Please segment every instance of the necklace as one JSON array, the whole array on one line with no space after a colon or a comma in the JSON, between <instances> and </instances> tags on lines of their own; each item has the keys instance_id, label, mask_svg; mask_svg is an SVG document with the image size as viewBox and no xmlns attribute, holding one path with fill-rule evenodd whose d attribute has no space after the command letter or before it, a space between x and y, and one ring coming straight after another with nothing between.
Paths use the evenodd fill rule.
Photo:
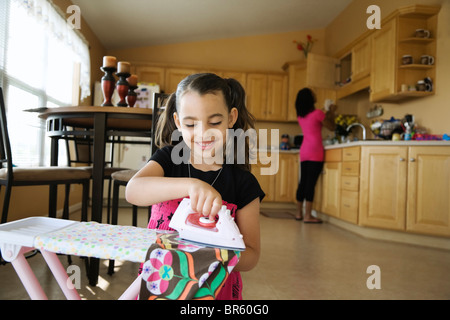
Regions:
<instances>
[{"instance_id":1,"label":"necklace","mask_svg":"<svg viewBox=\"0 0 450 320\"><path fill-rule=\"evenodd\" d=\"M213 182L212 181L211 186L213 186L216 181L221 173L223 169L223 166L222 166L219 171ZM188 168L189 178L191 178L191 172L190 167L191 165L189 161L188 163Z\"/></svg>"}]
</instances>

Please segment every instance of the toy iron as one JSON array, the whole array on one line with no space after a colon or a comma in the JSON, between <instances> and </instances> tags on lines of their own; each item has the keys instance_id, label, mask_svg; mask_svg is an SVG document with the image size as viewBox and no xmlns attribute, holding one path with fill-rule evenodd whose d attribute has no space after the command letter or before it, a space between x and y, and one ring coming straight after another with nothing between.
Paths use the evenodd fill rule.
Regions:
<instances>
[{"instance_id":1,"label":"toy iron","mask_svg":"<svg viewBox=\"0 0 450 320\"><path fill-rule=\"evenodd\" d=\"M242 251L245 250L245 245L241 234L234 220L226 206L222 206L218 214L218 221L213 221L192 210L189 198L184 198L181 202L174 214L168 226L178 231L182 239L193 242L209 246Z\"/></svg>"}]
</instances>

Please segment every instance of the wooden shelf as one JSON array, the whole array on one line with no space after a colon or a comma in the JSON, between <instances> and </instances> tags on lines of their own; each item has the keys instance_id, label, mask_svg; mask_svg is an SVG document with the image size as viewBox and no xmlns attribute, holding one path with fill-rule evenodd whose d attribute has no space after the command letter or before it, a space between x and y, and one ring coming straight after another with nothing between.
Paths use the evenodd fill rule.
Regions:
<instances>
[{"instance_id":1,"label":"wooden shelf","mask_svg":"<svg viewBox=\"0 0 450 320\"><path fill-rule=\"evenodd\" d=\"M435 66L434 65L430 65L416 64L408 64L406 65L402 65L398 67L401 69L413 69L426 70L431 69Z\"/></svg>"},{"instance_id":2,"label":"wooden shelf","mask_svg":"<svg viewBox=\"0 0 450 320\"><path fill-rule=\"evenodd\" d=\"M398 96L410 97L414 97L429 96L434 94L434 92L432 91L406 91L404 92L398 92Z\"/></svg>"},{"instance_id":3,"label":"wooden shelf","mask_svg":"<svg viewBox=\"0 0 450 320\"><path fill-rule=\"evenodd\" d=\"M405 38L398 41L401 43L418 44L425 44L430 43L436 40L434 39L436 38L425 38L411 37L409 38Z\"/></svg>"}]
</instances>

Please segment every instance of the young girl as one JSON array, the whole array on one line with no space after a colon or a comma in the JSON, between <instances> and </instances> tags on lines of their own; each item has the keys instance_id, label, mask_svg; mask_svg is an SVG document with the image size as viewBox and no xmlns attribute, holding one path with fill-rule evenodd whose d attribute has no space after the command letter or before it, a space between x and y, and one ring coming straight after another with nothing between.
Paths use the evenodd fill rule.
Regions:
<instances>
[{"instance_id":1,"label":"young girl","mask_svg":"<svg viewBox=\"0 0 450 320\"><path fill-rule=\"evenodd\" d=\"M156 137L159 148L144 167L128 183L126 189L126 198L128 202L141 206L152 206L152 213L148 228L168 230L171 217L182 199L186 197L190 197L192 209L212 219L216 216L222 205L226 205L234 217L245 242L246 250L242 252L240 260L228 278L217 299L236 300L242 299L242 283L239 271L250 271L258 262L260 251L260 237L259 216L260 202L264 196L257 180L250 172L248 142L245 149L236 152L246 152L245 163L235 161L231 164L226 154L227 129L253 129L253 118L245 107L245 92L239 82L233 79L224 79L214 74L194 74L186 78L179 83L177 91L170 96L165 111L161 116L157 128ZM181 132L182 141L174 146L172 140L178 141Z\"/></svg>"}]
</instances>

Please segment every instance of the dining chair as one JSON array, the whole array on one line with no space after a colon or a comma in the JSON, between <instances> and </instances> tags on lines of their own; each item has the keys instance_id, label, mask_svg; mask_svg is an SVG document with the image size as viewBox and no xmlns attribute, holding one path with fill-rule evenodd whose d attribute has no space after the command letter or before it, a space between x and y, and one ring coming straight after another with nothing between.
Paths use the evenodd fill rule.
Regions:
<instances>
[{"instance_id":1,"label":"dining chair","mask_svg":"<svg viewBox=\"0 0 450 320\"><path fill-rule=\"evenodd\" d=\"M0 134L0 161L1 165L0 172L0 186L5 186L1 223L7 222L12 189L12 187L19 186L29 186L48 185L48 186L80 184L83 186L82 195L82 220L87 221L88 202L90 175L86 170L76 168L51 166L52 167L17 167L13 166L12 154L8 131L7 123L6 108L2 89L0 86L0 110L1 108L0 123L1 127ZM49 217L56 217L57 205L57 187L54 192L49 192ZM63 217L68 218L68 208L69 198L67 193L64 202L64 210ZM32 211L29 216L33 215Z\"/></svg>"},{"instance_id":2,"label":"dining chair","mask_svg":"<svg viewBox=\"0 0 450 320\"><path fill-rule=\"evenodd\" d=\"M86 135L70 137L65 138L66 149L68 161L68 165L71 167L77 164L83 164L83 166L79 166L77 167L85 170L89 172L92 179L93 173L93 140L89 133L89 130L85 129L77 128L78 131L86 130ZM108 181L107 202L107 223L110 223L111 215L111 207L112 173L124 170L129 170L129 168L121 167L113 167L114 157L114 152L115 144L121 142L119 140L115 140L113 136L110 142L110 150L109 159L105 159L104 164L105 164L104 171L104 180ZM66 193L68 192L69 186L66 184ZM120 139L120 137L116 138Z\"/></svg>"},{"instance_id":3,"label":"dining chair","mask_svg":"<svg viewBox=\"0 0 450 320\"><path fill-rule=\"evenodd\" d=\"M112 210L111 213L112 216L111 221L112 224L118 224L119 192L120 186L126 186L129 181L139 170L132 169L130 170L126 170L114 172L111 176L113 181ZM164 93L154 93L154 98L152 108L152 116L151 139L151 156L157 149L155 142L155 134L157 123L161 114L165 107L164 105L169 95ZM132 205L132 225L137 227L137 206ZM114 260L109 260L108 274L111 275L114 273ZM151 205L148 208L148 220L150 220L151 214Z\"/></svg>"}]
</instances>

